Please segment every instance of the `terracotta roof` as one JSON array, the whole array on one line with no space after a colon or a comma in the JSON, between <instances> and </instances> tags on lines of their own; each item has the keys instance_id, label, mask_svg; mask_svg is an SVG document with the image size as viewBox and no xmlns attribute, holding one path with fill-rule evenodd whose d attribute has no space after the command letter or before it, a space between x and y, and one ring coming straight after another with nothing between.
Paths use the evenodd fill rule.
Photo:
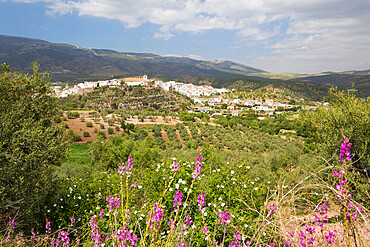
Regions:
<instances>
[{"instance_id":1,"label":"terracotta roof","mask_svg":"<svg viewBox=\"0 0 370 247\"><path fill-rule=\"evenodd\" d=\"M126 83L128 81L133 82L140 82L145 80L142 78L126 78L124 79Z\"/></svg>"}]
</instances>

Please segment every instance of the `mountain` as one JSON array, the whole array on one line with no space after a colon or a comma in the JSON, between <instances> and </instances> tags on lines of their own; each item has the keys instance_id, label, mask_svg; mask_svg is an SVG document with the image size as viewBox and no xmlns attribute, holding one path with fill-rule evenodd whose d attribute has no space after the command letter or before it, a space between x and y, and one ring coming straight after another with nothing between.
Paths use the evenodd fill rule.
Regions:
<instances>
[{"instance_id":1,"label":"mountain","mask_svg":"<svg viewBox=\"0 0 370 247\"><path fill-rule=\"evenodd\" d=\"M326 86L336 86L342 89L351 89L353 84L355 89L363 92L369 94L370 92L370 70L365 70L363 71L351 71L335 73L334 72L326 73L322 73L317 75L313 75L307 76L291 79L291 80L303 82L311 82Z\"/></svg>"},{"instance_id":2,"label":"mountain","mask_svg":"<svg viewBox=\"0 0 370 247\"><path fill-rule=\"evenodd\" d=\"M31 72L31 63L36 60L40 65L40 72L47 72L51 74L54 81L59 80L78 80L100 78L123 75L139 75L146 74L151 77L159 77L169 79L176 79L191 76L209 76L213 77L231 75L235 74L242 75L246 75L250 73L261 73L265 71L229 61L206 61L198 60L182 57L166 57L148 53L129 53L121 52L105 49L93 49L64 44L51 43L43 40L1 35L0 36L0 63L8 63L14 71L27 72Z\"/></svg>"}]
</instances>

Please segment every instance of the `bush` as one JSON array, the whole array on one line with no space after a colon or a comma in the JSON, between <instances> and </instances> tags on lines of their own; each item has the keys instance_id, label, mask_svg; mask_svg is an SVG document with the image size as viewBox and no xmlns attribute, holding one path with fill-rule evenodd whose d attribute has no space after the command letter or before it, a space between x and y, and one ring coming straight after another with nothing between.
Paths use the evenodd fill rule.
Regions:
<instances>
[{"instance_id":1,"label":"bush","mask_svg":"<svg viewBox=\"0 0 370 247\"><path fill-rule=\"evenodd\" d=\"M63 121L67 121L67 117L65 116L63 116Z\"/></svg>"},{"instance_id":2,"label":"bush","mask_svg":"<svg viewBox=\"0 0 370 247\"><path fill-rule=\"evenodd\" d=\"M108 119L108 124L109 126L113 126L115 122L113 119Z\"/></svg>"},{"instance_id":3,"label":"bush","mask_svg":"<svg viewBox=\"0 0 370 247\"><path fill-rule=\"evenodd\" d=\"M98 139L107 139L106 134L104 131L99 131L97 134Z\"/></svg>"},{"instance_id":4,"label":"bush","mask_svg":"<svg viewBox=\"0 0 370 247\"><path fill-rule=\"evenodd\" d=\"M89 127L93 127L93 123L89 121L87 123L86 121L86 126Z\"/></svg>"},{"instance_id":5,"label":"bush","mask_svg":"<svg viewBox=\"0 0 370 247\"><path fill-rule=\"evenodd\" d=\"M120 127L119 126L115 126L115 130L118 131L120 130Z\"/></svg>"},{"instance_id":6,"label":"bush","mask_svg":"<svg viewBox=\"0 0 370 247\"><path fill-rule=\"evenodd\" d=\"M100 129L104 129L105 128L104 124L100 124Z\"/></svg>"},{"instance_id":7,"label":"bush","mask_svg":"<svg viewBox=\"0 0 370 247\"><path fill-rule=\"evenodd\" d=\"M87 131L83 131L83 136L86 137L90 137L90 133Z\"/></svg>"},{"instance_id":8,"label":"bush","mask_svg":"<svg viewBox=\"0 0 370 247\"><path fill-rule=\"evenodd\" d=\"M81 136L80 136L76 134L74 134L73 137L73 141L77 141L75 142L79 141L83 141L82 140Z\"/></svg>"},{"instance_id":9,"label":"bush","mask_svg":"<svg viewBox=\"0 0 370 247\"><path fill-rule=\"evenodd\" d=\"M94 133L98 133L98 129L96 127L94 130Z\"/></svg>"},{"instance_id":10,"label":"bush","mask_svg":"<svg viewBox=\"0 0 370 247\"><path fill-rule=\"evenodd\" d=\"M53 119L54 123L61 123L62 120L61 120L60 116L55 116Z\"/></svg>"},{"instance_id":11,"label":"bush","mask_svg":"<svg viewBox=\"0 0 370 247\"><path fill-rule=\"evenodd\" d=\"M66 129L70 128L69 127L68 124L63 122L59 125L63 128Z\"/></svg>"},{"instance_id":12,"label":"bush","mask_svg":"<svg viewBox=\"0 0 370 247\"><path fill-rule=\"evenodd\" d=\"M114 133L114 129L112 128L108 128L108 134L110 134L110 135Z\"/></svg>"},{"instance_id":13,"label":"bush","mask_svg":"<svg viewBox=\"0 0 370 247\"><path fill-rule=\"evenodd\" d=\"M86 121L85 120L85 117L81 117L79 120L82 122Z\"/></svg>"}]
</instances>

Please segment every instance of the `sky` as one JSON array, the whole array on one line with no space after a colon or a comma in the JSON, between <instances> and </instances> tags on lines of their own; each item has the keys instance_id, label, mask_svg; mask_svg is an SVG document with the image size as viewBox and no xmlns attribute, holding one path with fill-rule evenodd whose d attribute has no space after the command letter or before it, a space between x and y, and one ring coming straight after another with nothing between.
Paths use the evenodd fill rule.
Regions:
<instances>
[{"instance_id":1,"label":"sky","mask_svg":"<svg viewBox=\"0 0 370 247\"><path fill-rule=\"evenodd\" d=\"M66 43L83 47L111 49L122 52L147 52L165 56L181 56L205 60L229 60L275 73L316 73L328 71L370 70L370 0L0 0L0 34L35 38L57 43Z\"/></svg>"}]
</instances>

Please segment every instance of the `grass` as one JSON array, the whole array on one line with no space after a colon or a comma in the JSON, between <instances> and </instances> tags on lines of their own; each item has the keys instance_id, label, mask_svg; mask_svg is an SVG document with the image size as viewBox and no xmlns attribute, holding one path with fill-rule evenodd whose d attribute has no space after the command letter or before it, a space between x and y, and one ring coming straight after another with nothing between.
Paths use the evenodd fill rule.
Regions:
<instances>
[{"instance_id":1,"label":"grass","mask_svg":"<svg viewBox=\"0 0 370 247\"><path fill-rule=\"evenodd\" d=\"M92 163L91 162L89 152L89 145L91 144L87 143L89 144L71 144L69 148L69 154L66 160L66 163L74 163L87 165Z\"/></svg>"}]
</instances>

